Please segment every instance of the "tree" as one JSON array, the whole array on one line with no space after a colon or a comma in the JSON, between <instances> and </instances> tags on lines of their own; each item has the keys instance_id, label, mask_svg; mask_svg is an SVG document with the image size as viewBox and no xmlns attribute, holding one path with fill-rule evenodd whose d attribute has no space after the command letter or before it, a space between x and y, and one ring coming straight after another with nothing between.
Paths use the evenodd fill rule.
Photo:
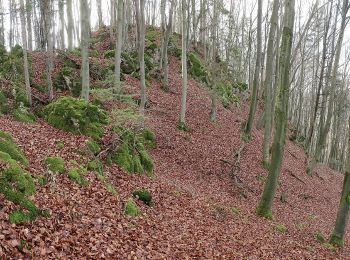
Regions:
<instances>
[{"instance_id":1,"label":"tree","mask_svg":"<svg viewBox=\"0 0 350 260\"><path fill-rule=\"evenodd\" d=\"M251 102L248 119L245 128L245 134L250 138L252 130L256 110L258 91L259 78L261 62L261 52L262 46L261 48L262 42L261 38L262 28L262 0L258 0L258 9L257 30L257 49L256 60L254 76L253 82L252 95Z\"/></svg>"},{"instance_id":2,"label":"tree","mask_svg":"<svg viewBox=\"0 0 350 260\"><path fill-rule=\"evenodd\" d=\"M343 241L345 233L345 229L348 221L349 216L350 202L350 146L350 117L348 120L349 124L348 133L348 145L347 160L347 164L344 176L342 192L337 214L335 226L330 239L330 243L334 244L341 247L344 245L344 241Z\"/></svg>"},{"instance_id":3,"label":"tree","mask_svg":"<svg viewBox=\"0 0 350 260\"><path fill-rule=\"evenodd\" d=\"M273 108L273 83L274 47L274 43L276 30L278 26L278 20L279 0L273 0L273 8L271 16L270 25L270 29L268 37L267 49L266 60L266 77L264 82L265 100L264 122L265 127L264 130L263 153L263 163L265 167L269 165L270 155L269 157L271 134L272 126L273 122L272 118Z\"/></svg>"},{"instance_id":4,"label":"tree","mask_svg":"<svg viewBox=\"0 0 350 260\"><path fill-rule=\"evenodd\" d=\"M145 70L145 62L144 58L145 42L145 18L144 9L145 7L144 0L134 0L136 11L137 28L138 48L139 63L140 69L140 75L141 93L140 110L141 114L144 114L145 110L146 100L147 100L146 93Z\"/></svg>"},{"instance_id":5,"label":"tree","mask_svg":"<svg viewBox=\"0 0 350 260\"><path fill-rule=\"evenodd\" d=\"M66 0L67 6L67 26L68 44L68 50L72 50L73 48L73 29L74 24L73 19L72 0Z\"/></svg>"},{"instance_id":6,"label":"tree","mask_svg":"<svg viewBox=\"0 0 350 260\"><path fill-rule=\"evenodd\" d=\"M27 0L26 1L26 12L27 30L28 38L27 36L28 44L28 50L31 52L33 50L32 43L32 22L31 15L32 5L31 1Z\"/></svg>"},{"instance_id":7,"label":"tree","mask_svg":"<svg viewBox=\"0 0 350 260\"><path fill-rule=\"evenodd\" d=\"M179 125L180 128L186 129L186 117L185 119L186 113L187 91L187 26L186 9L187 7L186 0L182 0L182 88L181 107Z\"/></svg>"},{"instance_id":8,"label":"tree","mask_svg":"<svg viewBox=\"0 0 350 260\"><path fill-rule=\"evenodd\" d=\"M22 0L20 0L20 4L21 12L20 10L21 29L23 50L24 72L25 79L26 93L28 101L30 106L32 105L32 99L30 82L29 73L29 67L27 53L27 38L26 33L25 14L25 10L24 1Z\"/></svg>"},{"instance_id":9,"label":"tree","mask_svg":"<svg viewBox=\"0 0 350 260\"><path fill-rule=\"evenodd\" d=\"M269 173L260 202L257 209L257 214L268 218L272 218L272 211L271 209L276 190L282 162L284 150L286 132L287 122L289 92L290 82L289 78L291 63L291 53L293 36L294 20L295 11L294 13L295 0L285 0L282 40L280 50L278 80L278 94L276 102L275 115L275 123L274 140L272 150L271 164L269 168Z\"/></svg>"},{"instance_id":10,"label":"tree","mask_svg":"<svg viewBox=\"0 0 350 260\"><path fill-rule=\"evenodd\" d=\"M104 26L103 20L102 17L102 5L101 0L97 0L97 5L98 21L98 27L100 28Z\"/></svg>"},{"instance_id":11,"label":"tree","mask_svg":"<svg viewBox=\"0 0 350 260\"><path fill-rule=\"evenodd\" d=\"M118 0L117 17L117 37L116 41L115 62L115 88L119 91L120 86L121 66L121 59L122 45L123 35L124 7L124 1L122 0Z\"/></svg>"},{"instance_id":12,"label":"tree","mask_svg":"<svg viewBox=\"0 0 350 260\"><path fill-rule=\"evenodd\" d=\"M61 49L64 49L65 45L65 29L64 12L64 0L59 0L58 6L59 8L59 21L60 21L59 25L60 25L59 29L60 43L59 45Z\"/></svg>"},{"instance_id":13,"label":"tree","mask_svg":"<svg viewBox=\"0 0 350 260\"><path fill-rule=\"evenodd\" d=\"M89 81L89 61L88 50L89 46L90 30L89 17L90 13L88 3L86 0L80 0L81 24L81 46L82 64L81 69L82 85L82 89L81 96L84 100L88 102L89 100L89 94L90 90Z\"/></svg>"},{"instance_id":14,"label":"tree","mask_svg":"<svg viewBox=\"0 0 350 260\"><path fill-rule=\"evenodd\" d=\"M173 12L175 4L175 0L171 0L171 4L169 12L169 20L167 26L166 23L165 14L164 17L163 26L162 31L163 35L161 49L161 58L160 67L163 73L162 74L163 77L162 82L162 86L165 91L169 90L168 73L169 69L168 64L168 47L170 36L172 30L173 18ZM164 8L165 10L165 5Z\"/></svg>"}]
</instances>

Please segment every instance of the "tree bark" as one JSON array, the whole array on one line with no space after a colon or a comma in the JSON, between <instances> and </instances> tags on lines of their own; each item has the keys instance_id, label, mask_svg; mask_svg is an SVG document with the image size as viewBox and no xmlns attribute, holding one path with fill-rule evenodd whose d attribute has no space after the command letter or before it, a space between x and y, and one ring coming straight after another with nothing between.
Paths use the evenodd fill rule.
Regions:
<instances>
[{"instance_id":1,"label":"tree bark","mask_svg":"<svg viewBox=\"0 0 350 260\"><path fill-rule=\"evenodd\" d=\"M73 49L73 25L74 27L72 8L72 0L66 0L67 4L67 26L68 44L68 49L71 50Z\"/></svg>"},{"instance_id":2,"label":"tree bark","mask_svg":"<svg viewBox=\"0 0 350 260\"><path fill-rule=\"evenodd\" d=\"M344 240L343 242L344 237L349 216L350 196L350 140L350 124L349 122L348 139L347 165L345 173L344 178L342 191L336 219L335 226L330 239L330 243L334 244L342 247L344 244ZM350 118L348 120L350 123Z\"/></svg>"},{"instance_id":3,"label":"tree bark","mask_svg":"<svg viewBox=\"0 0 350 260\"><path fill-rule=\"evenodd\" d=\"M276 192L278 180L281 168L284 150L288 113L289 87L290 83L289 78L291 63L291 52L293 36L294 19L295 11L294 13L295 0L285 0L285 8L283 25L284 25L282 36L281 48L279 62L279 69L278 94L276 102L275 115L275 127L274 140L272 148L272 153L271 164L269 168L269 172L262 196L257 209L257 214L264 217L272 218L272 211L271 209L273 200Z\"/></svg>"},{"instance_id":4,"label":"tree bark","mask_svg":"<svg viewBox=\"0 0 350 260\"><path fill-rule=\"evenodd\" d=\"M180 119L179 124L180 128L186 128L186 113L187 93L187 27L186 12L187 12L186 8L187 8L186 0L182 0L182 53L182 93L181 104Z\"/></svg>"},{"instance_id":5,"label":"tree bark","mask_svg":"<svg viewBox=\"0 0 350 260\"><path fill-rule=\"evenodd\" d=\"M115 87L118 93L120 90L121 65L121 59L122 45L123 35L124 7L124 0L118 0L117 19L117 37L116 41L115 62Z\"/></svg>"},{"instance_id":6,"label":"tree bark","mask_svg":"<svg viewBox=\"0 0 350 260\"><path fill-rule=\"evenodd\" d=\"M32 99L30 82L29 73L29 67L27 53L27 38L26 33L25 14L25 10L24 1L22 0L20 0L20 5L21 9L20 14L21 25L22 43L23 47L24 73L25 79L26 93L28 101L30 106L32 106Z\"/></svg>"},{"instance_id":7,"label":"tree bark","mask_svg":"<svg viewBox=\"0 0 350 260\"><path fill-rule=\"evenodd\" d=\"M251 101L250 109L248 118L245 129L245 134L250 138L252 130L255 115L256 111L257 101L258 92L259 78L261 62L261 49L262 49L261 45L262 17L262 0L258 0L258 9L257 30L257 48L256 61L254 74L253 85Z\"/></svg>"},{"instance_id":8,"label":"tree bark","mask_svg":"<svg viewBox=\"0 0 350 260\"><path fill-rule=\"evenodd\" d=\"M90 29L89 20L89 13L90 15L88 4L86 0L80 0L81 24L81 43L82 65L81 69L82 85L82 89L81 96L84 100L88 102L89 100L89 94L90 90L89 81L89 59L88 55L89 41L89 35Z\"/></svg>"},{"instance_id":9,"label":"tree bark","mask_svg":"<svg viewBox=\"0 0 350 260\"><path fill-rule=\"evenodd\" d=\"M274 43L276 31L278 24L279 0L274 0L273 4L273 8L270 23L270 29L268 39L267 49L266 66L266 76L264 84L265 94L265 101L264 122L265 120L264 126L265 126L264 130L263 153L263 163L266 168L269 165L270 157L269 155L272 125L272 121L273 95L274 95L272 83L273 83L274 55Z\"/></svg>"}]
</instances>

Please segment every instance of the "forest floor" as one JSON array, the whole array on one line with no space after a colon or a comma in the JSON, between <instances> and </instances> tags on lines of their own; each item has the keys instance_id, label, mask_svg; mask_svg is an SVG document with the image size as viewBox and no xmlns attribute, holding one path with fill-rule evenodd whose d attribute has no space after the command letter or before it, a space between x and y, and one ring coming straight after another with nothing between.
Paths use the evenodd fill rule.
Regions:
<instances>
[{"instance_id":1,"label":"forest floor","mask_svg":"<svg viewBox=\"0 0 350 260\"><path fill-rule=\"evenodd\" d=\"M170 72L170 92L163 92L155 81L147 91L151 106L147 111L147 125L156 133L157 146L151 153L155 166L153 178L142 175L128 175L115 165L105 170L118 193L117 197L109 193L92 172L87 177L91 185L83 188L70 181L66 175L57 175L48 185L40 186L33 200L38 206L51 212L51 216L47 218L38 218L34 222L16 226L8 223L8 214L15 206L0 196L0 257L43 259L56 258L69 259L82 258L135 259L349 259L350 251L349 245L334 252L315 238L316 233L323 234L327 239L333 227L340 195L343 176L322 165L318 166L313 178L306 175L306 157L302 148L287 140L279 185L273 207L274 220L268 220L256 216L255 211L268 172L262 166L261 154L263 137L263 131L254 129L252 139L241 152L240 167L235 178L231 175L232 166L228 162L235 162L234 152L243 144L240 138L240 129L248 111L247 103L231 111L219 106L217 123L210 123L209 116L211 102L207 91L197 81L189 80L187 122L191 130L187 132L179 131L176 126L180 109L181 91L180 63L172 58ZM45 171L43 161L46 156L60 156L68 162L79 158L79 150L83 148L86 138L61 131L40 120L33 124L19 123L5 116L0 118L0 129L11 133L30 161L29 171L35 176ZM154 207L149 207L139 203L143 215L133 218L123 215L124 204L136 188L146 188L152 192ZM128 77L127 82L138 87L138 81ZM57 141L65 142L62 149L57 148ZM282 224L288 229L282 233ZM350 241L347 235L345 243Z\"/></svg>"}]
</instances>

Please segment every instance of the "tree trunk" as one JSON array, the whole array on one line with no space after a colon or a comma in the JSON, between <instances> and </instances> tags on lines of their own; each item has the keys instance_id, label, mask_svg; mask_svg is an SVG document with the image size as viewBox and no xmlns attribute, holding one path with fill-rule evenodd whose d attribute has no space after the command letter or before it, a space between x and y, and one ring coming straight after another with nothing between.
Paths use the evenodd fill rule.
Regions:
<instances>
[{"instance_id":1,"label":"tree trunk","mask_svg":"<svg viewBox=\"0 0 350 260\"><path fill-rule=\"evenodd\" d=\"M264 126L265 126L264 130L263 153L263 163L266 168L269 165L270 157L269 155L272 125L272 112L273 104L272 102L274 93L272 83L273 83L274 55L274 45L275 35L278 24L278 20L279 0L274 0L273 4L273 8L270 23L270 30L268 38L267 50L266 65L266 76L264 84L265 93L265 97Z\"/></svg>"},{"instance_id":2,"label":"tree trunk","mask_svg":"<svg viewBox=\"0 0 350 260\"><path fill-rule=\"evenodd\" d=\"M67 4L67 26L68 44L68 50L72 50L73 48L73 28L74 24L73 19L72 0L66 0Z\"/></svg>"},{"instance_id":3,"label":"tree trunk","mask_svg":"<svg viewBox=\"0 0 350 260\"><path fill-rule=\"evenodd\" d=\"M90 89L89 84L89 59L88 55L89 39L89 33L90 29L89 20L89 13L90 15L88 4L86 0L80 0L81 26L81 45L82 65L81 69L82 85L82 89L81 96L84 100L88 102L89 100L89 93Z\"/></svg>"},{"instance_id":4,"label":"tree trunk","mask_svg":"<svg viewBox=\"0 0 350 260\"><path fill-rule=\"evenodd\" d=\"M348 145L347 160L347 164L345 173L344 178L342 192L340 202L338 209L336 221L335 226L330 239L330 243L343 247L344 243L343 241L344 237L349 216L350 196L350 124L349 122ZM348 121L350 122L350 117Z\"/></svg>"},{"instance_id":5,"label":"tree trunk","mask_svg":"<svg viewBox=\"0 0 350 260\"><path fill-rule=\"evenodd\" d=\"M261 49L262 49L261 45L262 17L262 0L258 0L258 9L257 30L257 51L255 68L252 93L250 109L248 118L245 129L245 134L250 138L252 130L255 115L257 103L258 90L261 61Z\"/></svg>"},{"instance_id":6,"label":"tree trunk","mask_svg":"<svg viewBox=\"0 0 350 260\"><path fill-rule=\"evenodd\" d=\"M65 29L64 12L64 0L59 0L58 7L59 5L59 18L60 24L59 29L60 27L59 34L60 38L60 43L59 45L61 49L64 49L65 47L65 37L64 33Z\"/></svg>"},{"instance_id":7,"label":"tree trunk","mask_svg":"<svg viewBox=\"0 0 350 260\"><path fill-rule=\"evenodd\" d=\"M118 0L117 19L117 37L116 41L115 62L115 87L118 93L119 91L120 93L120 87L121 67L121 59L122 45L123 35L124 7L124 0Z\"/></svg>"},{"instance_id":8,"label":"tree trunk","mask_svg":"<svg viewBox=\"0 0 350 260\"><path fill-rule=\"evenodd\" d=\"M275 115L275 125L274 140L272 148L272 153L271 164L269 168L269 173L259 205L257 209L257 214L264 217L272 218L272 209L271 211L272 204L277 188L278 178L280 173L284 150L286 132L288 108L289 90L290 81L289 80L292 42L293 38L294 16L294 12L295 0L285 0L285 9L284 16L282 38L279 65L279 71L278 94L276 102Z\"/></svg>"},{"instance_id":9,"label":"tree trunk","mask_svg":"<svg viewBox=\"0 0 350 260\"><path fill-rule=\"evenodd\" d=\"M186 114L187 92L187 30L186 9L187 7L186 0L182 0L182 90L181 107L179 124L180 128L186 128L186 120L185 118Z\"/></svg>"},{"instance_id":10,"label":"tree trunk","mask_svg":"<svg viewBox=\"0 0 350 260\"><path fill-rule=\"evenodd\" d=\"M32 26L31 11L33 7L31 1L27 0L26 1L26 17L27 23L28 43L28 50L31 52L33 50L32 41Z\"/></svg>"},{"instance_id":11,"label":"tree trunk","mask_svg":"<svg viewBox=\"0 0 350 260\"><path fill-rule=\"evenodd\" d=\"M22 0L20 0L21 9L20 13L21 27L22 40L23 50L24 70L25 81L26 91L27 98L30 106L32 106L32 101L31 90L29 74L29 67L27 53L27 40L26 33L25 14L25 10L24 1Z\"/></svg>"},{"instance_id":12,"label":"tree trunk","mask_svg":"<svg viewBox=\"0 0 350 260\"><path fill-rule=\"evenodd\" d=\"M162 42L162 62L162 66L163 76L162 85L163 89L167 91L169 90L168 73L169 69L168 62L168 45L172 29L173 19L173 12L175 4L175 0L171 0L171 4L169 12L169 19L166 30L165 34L164 39Z\"/></svg>"},{"instance_id":13,"label":"tree trunk","mask_svg":"<svg viewBox=\"0 0 350 260\"><path fill-rule=\"evenodd\" d=\"M101 0L97 0L97 5L98 21L98 27L100 28L104 26L103 20L102 17L102 5Z\"/></svg>"},{"instance_id":14,"label":"tree trunk","mask_svg":"<svg viewBox=\"0 0 350 260\"><path fill-rule=\"evenodd\" d=\"M139 53L140 75L141 92L140 109L140 113L143 115L145 112L145 107L147 98L146 95L145 69L145 62L144 58L145 42L145 4L144 0L134 0L135 4L136 11L136 15L138 30L138 35Z\"/></svg>"}]
</instances>

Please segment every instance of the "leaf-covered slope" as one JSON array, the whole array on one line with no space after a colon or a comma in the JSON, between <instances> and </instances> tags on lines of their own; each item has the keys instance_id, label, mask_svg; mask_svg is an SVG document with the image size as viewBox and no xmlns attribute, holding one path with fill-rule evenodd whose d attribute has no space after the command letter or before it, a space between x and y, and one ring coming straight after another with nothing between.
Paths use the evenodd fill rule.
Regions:
<instances>
[{"instance_id":1,"label":"leaf-covered slope","mask_svg":"<svg viewBox=\"0 0 350 260\"><path fill-rule=\"evenodd\" d=\"M240 126L246 117L247 107L233 111L218 107L218 123L214 124L209 121L210 99L203 87L193 80L189 80L187 122L192 131L184 132L177 130L176 125L180 108L181 84L180 65L176 59L170 59L170 92L165 94L154 80L148 90L151 106L147 111L147 124L157 135L157 147L151 152L154 162L154 178L137 175L128 175L116 166L106 167L104 172L109 175L111 182L118 192L117 196L109 193L94 173L90 172L86 177L90 185L84 188L71 181L66 174L54 176L48 185L38 187L34 201L38 206L51 212L51 217L37 219L33 223L16 226L9 225L7 216L15 206L0 197L0 254L11 257L58 258L101 257L123 259L128 257L137 259L152 258L183 259L187 258L208 259L218 258L239 259L250 257L261 259L313 259L317 258L346 259L350 252L348 246L336 253L327 249L313 237L317 231L328 236L332 229L341 186L342 176L322 166L318 169L319 177L308 177L305 172L305 156L302 150L292 143L287 142L280 184L273 209L275 220L270 222L255 215L255 210L267 171L262 168L261 152L262 142L262 131L254 131L252 140L243 150L241 156L241 168L237 175L237 184L230 174L231 168L225 161L232 161L234 151L240 147ZM0 117L0 129L10 132L29 160L31 166L27 170L36 177L45 173L44 159L49 156L61 156L69 165L71 160L81 161L81 151L85 146L86 137L73 135L54 128L41 120L30 125L13 121L10 117ZM144 188L151 191L155 206L149 207L137 201L143 215L133 218L124 215L124 205L131 197L134 190ZM288 230L284 233L276 231L276 225L284 225ZM138 88L138 81L127 76L128 83ZM286 203L280 202L282 191L285 195Z\"/></svg>"}]
</instances>

